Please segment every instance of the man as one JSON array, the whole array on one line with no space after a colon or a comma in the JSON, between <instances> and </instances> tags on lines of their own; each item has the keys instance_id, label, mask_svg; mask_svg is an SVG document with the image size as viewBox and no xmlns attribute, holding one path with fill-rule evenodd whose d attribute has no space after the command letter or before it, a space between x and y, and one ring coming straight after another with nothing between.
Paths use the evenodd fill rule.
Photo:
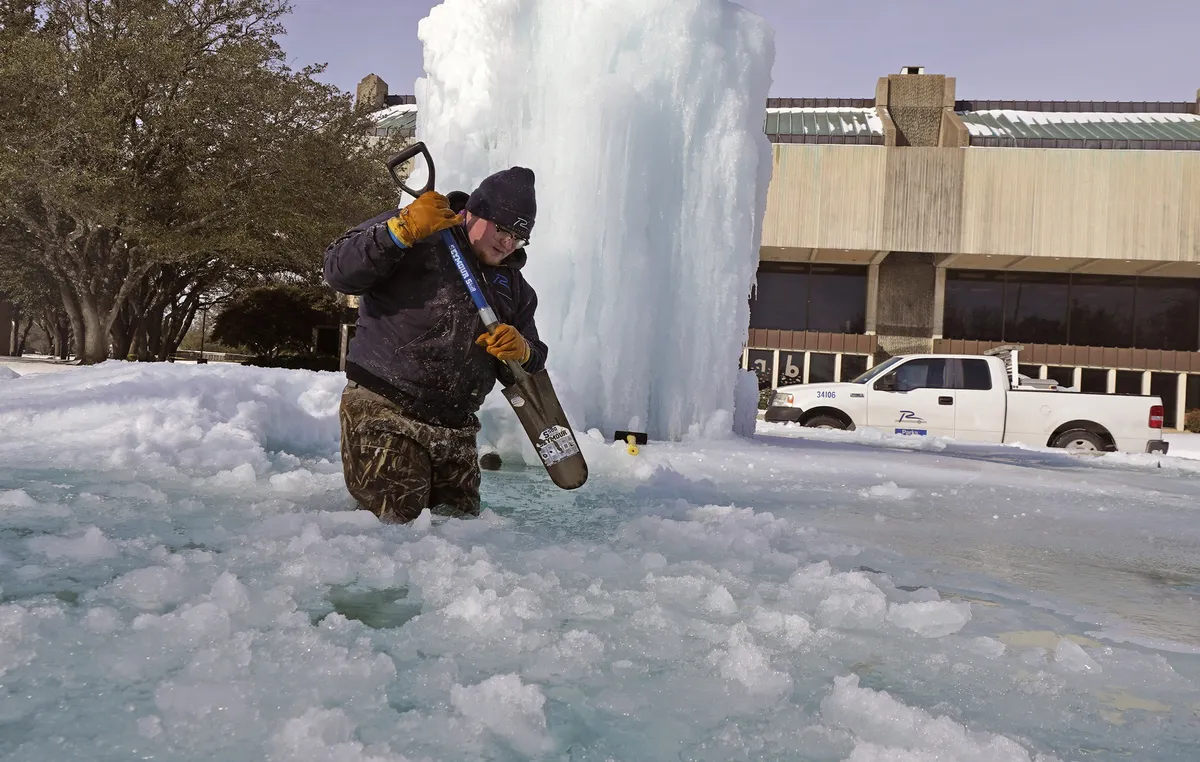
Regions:
<instances>
[{"instance_id":1,"label":"man","mask_svg":"<svg viewBox=\"0 0 1200 762\"><path fill-rule=\"evenodd\" d=\"M480 472L476 449L477 412L498 378L507 384L513 380L504 361L515 360L531 373L543 369L548 351L535 326L536 294L520 273L536 212L533 171L515 166L487 177L472 194L427 192L407 207L386 212L353 228L332 243L324 254L324 278L337 292L360 296L357 326L346 360L347 385L340 400L341 451L347 488L358 503L386 522L411 522L425 507L458 516L479 514ZM501 324L495 334L488 335L439 232L461 225L472 250L464 252Z\"/></svg>"}]
</instances>

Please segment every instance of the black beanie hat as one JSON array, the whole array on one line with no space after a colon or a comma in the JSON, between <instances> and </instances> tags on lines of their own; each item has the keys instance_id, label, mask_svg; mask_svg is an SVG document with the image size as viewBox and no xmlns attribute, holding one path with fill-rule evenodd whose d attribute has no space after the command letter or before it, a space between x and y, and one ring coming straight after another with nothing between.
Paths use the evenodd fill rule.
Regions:
<instances>
[{"instance_id":1,"label":"black beanie hat","mask_svg":"<svg viewBox=\"0 0 1200 762\"><path fill-rule=\"evenodd\" d=\"M466 211L488 220L526 239L530 237L536 215L535 176L531 169L519 166L503 170L485 178L471 195L466 204Z\"/></svg>"}]
</instances>

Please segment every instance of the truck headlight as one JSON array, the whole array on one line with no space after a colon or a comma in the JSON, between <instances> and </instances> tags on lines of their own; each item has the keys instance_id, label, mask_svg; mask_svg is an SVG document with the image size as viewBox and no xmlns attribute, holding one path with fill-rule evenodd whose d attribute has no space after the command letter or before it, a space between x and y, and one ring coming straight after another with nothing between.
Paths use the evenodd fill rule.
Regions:
<instances>
[{"instance_id":1,"label":"truck headlight","mask_svg":"<svg viewBox=\"0 0 1200 762\"><path fill-rule=\"evenodd\" d=\"M789 393L779 392L775 392L772 402L772 405L779 406L791 406L794 402L794 395Z\"/></svg>"}]
</instances>

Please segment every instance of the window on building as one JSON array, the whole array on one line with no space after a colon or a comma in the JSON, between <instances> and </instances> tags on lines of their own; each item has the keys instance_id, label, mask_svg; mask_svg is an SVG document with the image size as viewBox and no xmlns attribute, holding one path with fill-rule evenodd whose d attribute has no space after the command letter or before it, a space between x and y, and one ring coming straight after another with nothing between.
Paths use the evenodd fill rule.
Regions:
<instances>
[{"instance_id":1,"label":"window on building","mask_svg":"<svg viewBox=\"0 0 1200 762\"><path fill-rule=\"evenodd\" d=\"M782 268L774 269L761 268L757 275L757 283L751 303L750 328L794 330L799 331L807 330L807 309L808 275L806 265L795 270Z\"/></svg>"},{"instance_id":2,"label":"window on building","mask_svg":"<svg viewBox=\"0 0 1200 762\"><path fill-rule=\"evenodd\" d=\"M1134 345L1134 302L1136 279L1131 277L1096 275L1073 275L1070 284L1070 328L1069 343L1078 346L1107 347L1129 347Z\"/></svg>"},{"instance_id":3,"label":"window on building","mask_svg":"<svg viewBox=\"0 0 1200 762\"><path fill-rule=\"evenodd\" d=\"M748 351L750 368L755 373L758 380L758 385L760 390L771 387L771 377L774 359L772 350L760 350L752 349Z\"/></svg>"},{"instance_id":4,"label":"window on building","mask_svg":"<svg viewBox=\"0 0 1200 762\"><path fill-rule=\"evenodd\" d=\"M809 383L825 383L834 381L835 364L836 358L834 354L818 353L811 353L809 357Z\"/></svg>"},{"instance_id":5,"label":"window on building","mask_svg":"<svg viewBox=\"0 0 1200 762\"><path fill-rule=\"evenodd\" d=\"M1069 276L1046 273L1008 273L1005 294L1005 341L1050 344L1067 344L1068 337Z\"/></svg>"},{"instance_id":6,"label":"window on building","mask_svg":"<svg viewBox=\"0 0 1200 762\"><path fill-rule=\"evenodd\" d=\"M866 295L866 267L783 263L762 263L757 276L757 287L750 304L750 328L839 333L861 333L865 331Z\"/></svg>"},{"instance_id":7,"label":"window on building","mask_svg":"<svg viewBox=\"0 0 1200 762\"><path fill-rule=\"evenodd\" d=\"M1104 275L952 270L947 273L943 335L947 338L972 340L1191 351L1200 350L1200 280Z\"/></svg>"},{"instance_id":8,"label":"window on building","mask_svg":"<svg viewBox=\"0 0 1200 762\"><path fill-rule=\"evenodd\" d=\"M865 321L867 278L865 268L815 264L811 267L808 322L810 331L837 333L861 333L865 331Z\"/></svg>"},{"instance_id":9,"label":"window on building","mask_svg":"<svg viewBox=\"0 0 1200 762\"><path fill-rule=\"evenodd\" d=\"M1074 368L1070 367L1054 366L1049 366L1047 373L1047 377L1058 382L1059 385L1065 387L1074 387Z\"/></svg>"},{"instance_id":10,"label":"window on building","mask_svg":"<svg viewBox=\"0 0 1200 762\"><path fill-rule=\"evenodd\" d=\"M952 271L947 272L943 334L946 338L991 341L1003 341L1004 315L1004 273L984 271Z\"/></svg>"},{"instance_id":11,"label":"window on building","mask_svg":"<svg viewBox=\"0 0 1200 762\"><path fill-rule=\"evenodd\" d=\"M866 372L867 368L867 357L860 355L843 355L842 359L841 376L840 380L844 382L853 379ZM1200 398L1197 399L1198 405L1200 405Z\"/></svg>"},{"instance_id":12,"label":"window on building","mask_svg":"<svg viewBox=\"0 0 1200 762\"><path fill-rule=\"evenodd\" d=\"M1200 281L1145 277L1138 279L1136 301L1134 346L1141 348L1188 351L1197 351L1200 347L1198 336L1200 329Z\"/></svg>"},{"instance_id":13,"label":"window on building","mask_svg":"<svg viewBox=\"0 0 1200 762\"><path fill-rule=\"evenodd\" d=\"M1121 370L1117 372L1116 387L1116 394L1125 395L1140 395L1142 392L1143 374L1141 371L1129 371Z\"/></svg>"},{"instance_id":14,"label":"window on building","mask_svg":"<svg viewBox=\"0 0 1200 762\"><path fill-rule=\"evenodd\" d=\"M1107 393L1108 375L1108 371L1103 369L1087 368L1083 368L1081 375L1081 391L1085 393L1094 393L1098 394Z\"/></svg>"},{"instance_id":15,"label":"window on building","mask_svg":"<svg viewBox=\"0 0 1200 762\"><path fill-rule=\"evenodd\" d=\"M962 372L963 376L961 388L967 390L989 390L993 389L991 373L988 363L984 360L964 359L962 363Z\"/></svg>"}]
</instances>

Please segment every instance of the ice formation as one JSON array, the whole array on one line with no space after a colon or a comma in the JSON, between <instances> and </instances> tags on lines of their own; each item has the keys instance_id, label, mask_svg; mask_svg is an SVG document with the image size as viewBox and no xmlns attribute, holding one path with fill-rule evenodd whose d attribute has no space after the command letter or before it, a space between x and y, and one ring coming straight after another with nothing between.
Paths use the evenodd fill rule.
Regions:
<instances>
[{"instance_id":1,"label":"ice formation","mask_svg":"<svg viewBox=\"0 0 1200 762\"><path fill-rule=\"evenodd\" d=\"M434 154L438 190L471 189L487 174L515 164L535 170L539 205L526 273L539 294L538 327L551 348L549 369L576 429L645 430L656 440L721 435L730 431L741 373L737 367L748 323L748 298L757 267L761 222L771 170L770 147L761 127L774 55L773 33L762 19L729 0L444 0L419 24L426 76L417 81L418 135ZM418 187L426 176L419 166L411 178Z\"/></svg>"}]
</instances>

